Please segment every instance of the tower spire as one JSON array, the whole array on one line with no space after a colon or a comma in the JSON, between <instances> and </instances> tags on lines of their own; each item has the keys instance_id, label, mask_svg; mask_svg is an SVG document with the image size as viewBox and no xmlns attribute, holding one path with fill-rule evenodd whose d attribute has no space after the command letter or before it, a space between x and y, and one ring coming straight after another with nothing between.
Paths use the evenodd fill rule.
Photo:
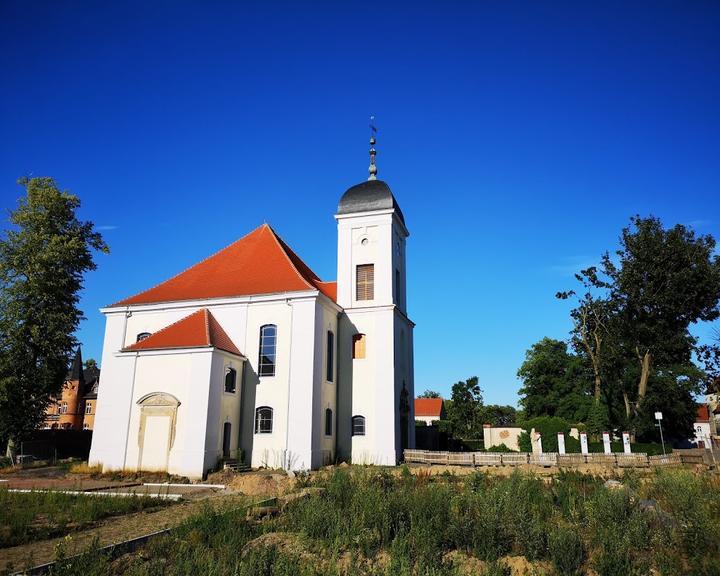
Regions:
<instances>
[{"instance_id":1,"label":"tower spire","mask_svg":"<svg viewBox=\"0 0 720 576\"><path fill-rule=\"evenodd\" d=\"M377 129L375 125L375 116L371 114L370 119L370 127L371 133L369 142L370 144L370 151L369 149L370 159L369 174L368 181L377 180L377 167L375 162L376 156L376 151L375 147L376 141L375 134L377 133Z\"/></svg>"}]
</instances>

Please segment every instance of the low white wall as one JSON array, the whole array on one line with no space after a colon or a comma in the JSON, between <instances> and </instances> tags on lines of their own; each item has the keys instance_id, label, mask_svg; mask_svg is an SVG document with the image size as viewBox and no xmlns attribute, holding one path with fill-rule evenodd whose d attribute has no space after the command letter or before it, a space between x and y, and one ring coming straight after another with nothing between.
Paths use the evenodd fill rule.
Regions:
<instances>
[{"instance_id":1,"label":"low white wall","mask_svg":"<svg viewBox=\"0 0 720 576\"><path fill-rule=\"evenodd\" d=\"M494 446L504 444L511 450L519 451L519 446L518 441L523 429L518 427L487 427L483 429L484 437L484 445L486 450Z\"/></svg>"}]
</instances>

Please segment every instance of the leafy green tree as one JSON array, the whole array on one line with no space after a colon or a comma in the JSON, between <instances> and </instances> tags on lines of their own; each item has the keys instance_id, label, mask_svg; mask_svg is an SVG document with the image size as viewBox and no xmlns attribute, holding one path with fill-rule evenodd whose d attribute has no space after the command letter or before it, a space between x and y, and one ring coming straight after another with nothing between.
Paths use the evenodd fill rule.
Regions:
<instances>
[{"instance_id":1,"label":"leafy green tree","mask_svg":"<svg viewBox=\"0 0 720 576\"><path fill-rule=\"evenodd\" d=\"M95 359L90 358L84 362L84 367L87 369L95 369L98 367Z\"/></svg>"},{"instance_id":2,"label":"leafy green tree","mask_svg":"<svg viewBox=\"0 0 720 576\"><path fill-rule=\"evenodd\" d=\"M482 393L477 375L464 381L460 381L452 386L451 402L445 405L453 434L463 439L479 438L482 434L482 423L480 419L480 410L482 406Z\"/></svg>"},{"instance_id":3,"label":"leafy green tree","mask_svg":"<svg viewBox=\"0 0 720 576\"><path fill-rule=\"evenodd\" d=\"M42 422L46 408L52 398L61 392L70 357L77 343L73 335L83 315L77 306L85 272L95 269L93 251L109 252L100 234L95 231L92 223L78 220L75 212L80 205L79 199L67 192L60 191L52 178L33 178L19 180L27 195L20 199L18 208L9 215L11 227L0 241L0 436L8 441L8 453L24 434L34 429Z\"/></svg>"},{"instance_id":4,"label":"leafy green tree","mask_svg":"<svg viewBox=\"0 0 720 576\"><path fill-rule=\"evenodd\" d=\"M697 416L697 404L693 398L704 389L705 377L704 371L689 363L679 365L656 368L650 376L646 399L633 420L637 440L643 442L660 442L659 432L655 425L654 413L660 410L663 414L663 431L666 440L686 440L693 436L693 426Z\"/></svg>"},{"instance_id":5,"label":"leafy green tree","mask_svg":"<svg viewBox=\"0 0 720 576\"><path fill-rule=\"evenodd\" d=\"M578 303L571 313L574 323L572 339L574 349L592 368L594 380L593 393L595 408L588 416L589 425L599 429L607 421L610 427L629 429L641 435L651 434L649 416L669 397L682 404L669 406L669 413L674 413L678 427L674 432L678 438L692 435L692 424L686 416L695 410L693 395L698 389L698 372L692 361L694 351L710 368L715 354L712 346L699 347L689 330L691 324L720 318L720 256L714 253L716 241L710 236L698 236L682 224L666 230L657 218L634 217L622 232L619 249L612 255L604 253L599 268L591 267L575 276L584 288L579 296L572 291L558 293L558 298L578 297ZM715 380L706 378L708 384Z\"/></svg>"},{"instance_id":6,"label":"leafy green tree","mask_svg":"<svg viewBox=\"0 0 720 576\"><path fill-rule=\"evenodd\" d=\"M632 406L636 415L642 410L654 368L682 365L689 366L696 342L689 332L689 326L700 321L712 321L720 317L720 255L715 253L716 240L710 235L697 236L693 230L680 224L666 230L659 219L653 217L643 218L636 216L631 219L631 225L622 231L620 248L615 253L615 257L605 254L602 260L603 273L609 278L611 299L617 302L622 345L628 358L633 358L639 369L635 390L627 403Z\"/></svg>"},{"instance_id":7,"label":"leafy green tree","mask_svg":"<svg viewBox=\"0 0 720 576\"><path fill-rule=\"evenodd\" d=\"M480 408L480 419L483 424L488 423L498 427L511 426L516 423L517 415L517 411L514 407L507 405L485 405Z\"/></svg>"},{"instance_id":8,"label":"leafy green tree","mask_svg":"<svg viewBox=\"0 0 720 576\"><path fill-rule=\"evenodd\" d=\"M441 396L438 392L430 390L425 390L422 394L417 397L426 399L433 398L440 398Z\"/></svg>"},{"instance_id":9,"label":"leafy green tree","mask_svg":"<svg viewBox=\"0 0 720 576\"><path fill-rule=\"evenodd\" d=\"M583 421L587 416L592 399L592 389L591 372L582 358L568 351L567 343L545 337L535 344L527 351L525 360L518 371L518 377L522 380L523 384L519 391L521 405L528 419L540 416L558 416L574 422Z\"/></svg>"}]
</instances>

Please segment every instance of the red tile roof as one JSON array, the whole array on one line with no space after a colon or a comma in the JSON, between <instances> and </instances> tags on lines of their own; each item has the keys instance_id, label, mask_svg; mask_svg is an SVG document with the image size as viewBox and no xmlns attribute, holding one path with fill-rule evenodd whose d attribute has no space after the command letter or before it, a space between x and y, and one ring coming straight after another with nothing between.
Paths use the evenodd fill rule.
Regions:
<instances>
[{"instance_id":1,"label":"red tile roof","mask_svg":"<svg viewBox=\"0 0 720 576\"><path fill-rule=\"evenodd\" d=\"M697 417L696 422L710 422L710 413L708 405L700 405L697 410Z\"/></svg>"},{"instance_id":2,"label":"red tile roof","mask_svg":"<svg viewBox=\"0 0 720 576\"><path fill-rule=\"evenodd\" d=\"M443 398L415 398L415 416L434 417L440 417L443 405Z\"/></svg>"},{"instance_id":3,"label":"red tile roof","mask_svg":"<svg viewBox=\"0 0 720 576\"><path fill-rule=\"evenodd\" d=\"M201 309L188 316L152 334L147 338L124 348L123 351L133 351L166 349L214 347L242 357L241 353L208 309Z\"/></svg>"},{"instance_id":4,"label":"red tile roof","mask_svg":"<svg viewBox=\"0 0 720 576\"><path fill-rule=\"evenodd\" d=\"M266 223L245 236L211 256L170 279L136 295L112 304L114 306L229 297L311 290L317 290L336 301L335 282L322 282L317 276Z\"/></svg>"}]
</instances>

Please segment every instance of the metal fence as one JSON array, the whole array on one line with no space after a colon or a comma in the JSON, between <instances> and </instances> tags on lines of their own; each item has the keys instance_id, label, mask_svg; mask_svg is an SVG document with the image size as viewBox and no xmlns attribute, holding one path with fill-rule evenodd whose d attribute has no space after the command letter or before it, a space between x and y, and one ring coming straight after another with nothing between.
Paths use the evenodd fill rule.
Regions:
<instances>
[{"instance_id":1,"label":"metal fence","mask_svg":"<svg viewBox=\"0 0 720 576\"><path fill-rule=\"evenodd\" d=\"M408 449L404 451L405 462L410 463L468 466L514 466L528 464L550 467L569 467L589 464L613 467L635 467L697 465L705 463L702 455L677 454L650 456L644 453L627 454L623 453L608 454L602 453L574 454L544 453L540 454L526 453L454 452L445 452Z\"/></svg>"}]
</instances>

